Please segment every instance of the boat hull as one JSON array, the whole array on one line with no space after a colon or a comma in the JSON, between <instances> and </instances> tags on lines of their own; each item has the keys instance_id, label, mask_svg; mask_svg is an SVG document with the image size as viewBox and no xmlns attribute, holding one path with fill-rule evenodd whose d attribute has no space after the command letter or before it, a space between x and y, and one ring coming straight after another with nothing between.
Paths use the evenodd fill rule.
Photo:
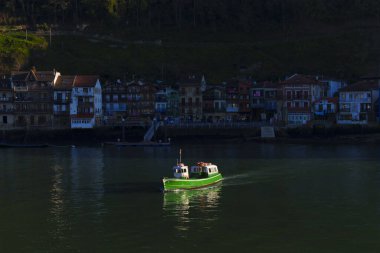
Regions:
<instances>
[{"instance_id":1,"label":"boat hull","mask_svg":"<svg viewBox=\"0 0 380 253\"><path fill-rule=\"evenodd\" d=\"M196 189L210 186L219 182L223 179L221 174L219 173L218 173L214 175L206 178L196 179L186 179L168 178L164 178L163 181L163 190L166 191L170 191L187 190Z\"/></svg>"}]
</instances>

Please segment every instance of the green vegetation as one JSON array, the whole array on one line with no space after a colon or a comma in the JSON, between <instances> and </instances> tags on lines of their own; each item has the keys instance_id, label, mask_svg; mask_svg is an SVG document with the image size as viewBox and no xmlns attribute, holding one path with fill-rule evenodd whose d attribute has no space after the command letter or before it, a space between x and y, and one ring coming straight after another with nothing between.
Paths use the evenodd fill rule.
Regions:
<instances>
[{"instance_id":1,"label":"green vegetation","mask_svg":"<svg viewBox=\"0 0 380 253\"><path fill-rule=\"evenodd\" d=\"M1 71L35 66L39 69L50 69L55 68L65 74L88 73L98 73L102 75L120 78L136 75L148 78L158 78L173 79L192 73L205 73L209 80L216 82L240 75L249 76L259 80L268 79L274 80L294 72L327 75L339 78L353 79L380 71L380 35L379 31L380 17L380 2L376 0L230 0L209 1L195 0L65 0L4 0L0 8L0 24L13 25L22 24L31 29L62 31L83 31L82 36L53 36L52 43L45 51L46 42L34 42L39 38L30 36L26 43L23 34L15 38L10 34L0 36ZM29 49L37 49L31 55ZM29 55L29 63L23 65Z\"/></svg>"},{"instance_id":2,"label":"green vegetation","mask_svg":"<svg viewBox=\"0 0 380 253\"><path fill-rule=\"evenodd\" d=\"M286 39L275 33L255 36L247 36L242 33L218 33L205 36L195 32L191 34L192 39L187 38L188 34L164 35L161 43L155 43L154 40L144 42L138 41L114 41L97 37L75 36L57 36L53 37L51 46L45 51L39 51L33 54L30 61L30 66L34 65L39 69L48 69L55 68L63 73L68 74L82 73L87 74L98 74L120 78L130 78L134 75L150 78L174 79L192 73L205 73L209 81L219 82L238 75L251 76L257 80L270 79L275 80L295 72L314 74L327 75L339 78L353 79L376 72L379 66L378 61L380 54L378 48L380 37L376 31L377 27L358 28L352 27L348 29L336 30L332 32L323 31L319 33L309 34L304 33L295 35L289 34Z\"/></svg>"},{"instance_id":3,"label":"green vegetation","mask_svg":"<svg viewBox=\"0 0 380 253\"><path fill-rule=\"evenodd\" d=\"M26 39L26 33L14 32L4 32L0 34L0 73L7 73L12 70L19 69L25 64L29 56L32 49L42 49L47 47L46 39L33 35L28 35Z\"/></svg>"}]
</instances>

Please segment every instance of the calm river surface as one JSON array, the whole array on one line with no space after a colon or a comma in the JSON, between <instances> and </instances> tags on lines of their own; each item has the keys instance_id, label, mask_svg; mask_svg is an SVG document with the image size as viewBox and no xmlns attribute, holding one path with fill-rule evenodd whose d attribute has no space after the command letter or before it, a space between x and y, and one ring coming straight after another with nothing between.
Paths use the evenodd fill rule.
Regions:
<instances>
[{"instance_id":1,"label":"calm river surface","mask_svg":"<svg viewBox=\"0 0 380 253\"><path fill-rule=\"evenodd\" d=\"M216 163L225 177L222 184L211 189L162 194L159 189L162 176L169 176L176 160L179 147L151 148L79 147L73 148L19 149L0 149L0 252L217 252L380 252L380 147L360 145L308 145L234 144L190 145L183 146L183 160L189 164L202 160Z\"/></svg>"}]
</instances>

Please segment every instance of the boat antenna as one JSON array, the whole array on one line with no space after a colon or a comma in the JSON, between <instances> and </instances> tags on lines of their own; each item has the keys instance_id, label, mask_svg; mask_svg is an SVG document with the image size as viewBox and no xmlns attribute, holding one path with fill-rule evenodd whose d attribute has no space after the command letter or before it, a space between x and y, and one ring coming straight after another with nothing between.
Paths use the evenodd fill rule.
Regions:
<instances>
[{"instance_id":1,"label":"boat antenna","mask_svg":"<svg viewBox=\"0 0 380 253\"><path fill-rule=\"evenodd\" d=\"M182 153L181 149L179 149L179 163L181 163L181 153Z\"/></svg>"}]
</instances>

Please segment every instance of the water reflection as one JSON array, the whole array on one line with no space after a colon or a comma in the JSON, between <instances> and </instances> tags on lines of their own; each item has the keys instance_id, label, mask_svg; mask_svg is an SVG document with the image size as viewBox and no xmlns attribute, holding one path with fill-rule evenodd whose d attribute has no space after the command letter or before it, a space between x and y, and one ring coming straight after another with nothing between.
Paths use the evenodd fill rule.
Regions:
<instances>
[{"instance_id":1,"label":"water reflection","mask_svg":"<svg viewBox=\"0 0 380 253\"><path fill-rule=\"evenodd\" d=\"M92 208L94 216L100 216L104 211L104 205L103 201L104 193L104 170L103 172L104 164L104 155L101 149L89 148L76 149L71 149L71 163L70 167L71 173L71 187L72 199L76 208L81 208L89 204Z\"/></svg>"},{"instance_id":2,"label":"water reflection","mask_svg":"<svg viewBox=\"0 0 380 253\"><path fill-rule=\"evenodd\" d=\"M193 222L198 220L202 221L203 228L207 228L211 226L213 221L218 220L218 211L221 189L221 185L219 185L214 187L205 189L171 192L164 193L163 205L164 217L174 217L176 220L175 228L180 231L185 231L189 230Z\"/></svg>"},{"instance_id":3,"label":"water reflection","mask_svg":"<svg viewBox=\"0 0 380 253\"><path fill-rule=\"evenodd\" d=\"M53 168L52 184L50 194L51 194L50 199L51 204L50 213L51 217L50 220L54 223L54 228L52 232L51 232L54 239L61 239L64 237L65 231L64 231L67 226L67 222L64 217L63 212L64 214L64 198L63 175L63 169L60 165L56 164Z\"/></svg>"}]
</instances>

